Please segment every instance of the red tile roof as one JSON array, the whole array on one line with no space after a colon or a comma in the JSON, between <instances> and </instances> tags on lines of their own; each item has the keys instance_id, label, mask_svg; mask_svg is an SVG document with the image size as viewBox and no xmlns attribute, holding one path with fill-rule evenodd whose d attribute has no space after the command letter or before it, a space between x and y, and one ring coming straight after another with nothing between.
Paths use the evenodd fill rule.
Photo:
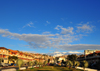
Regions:
<instances>
[{"instance_id":1,"label":"red tile roof","mask_svg":"<svg viewBox=\"0 0 100 71\"><path fill-rule=\"evenodd\" d=\"M17 53L19 51L15 50L7 49L10 51L14 53Z\"/></svg>"},{"instance_id":2,"label":"red tile roof","mask_svg":"<svg viewBox=\"0 0 100 71\"><path fill-rule=\"evenodd\" d=\"M100 53L100 51L96 51L95 53Z\"/></svg>"},{"instance_id":3,"label":"red tile roof","mask_svg":"<svg viewBox=\"0 0 100 71\"><path fill-rule=\"evenodd\" d=\"M8 48L2 47L0 47L0 49L6 49Z\"/></svg>"}]
</instances>

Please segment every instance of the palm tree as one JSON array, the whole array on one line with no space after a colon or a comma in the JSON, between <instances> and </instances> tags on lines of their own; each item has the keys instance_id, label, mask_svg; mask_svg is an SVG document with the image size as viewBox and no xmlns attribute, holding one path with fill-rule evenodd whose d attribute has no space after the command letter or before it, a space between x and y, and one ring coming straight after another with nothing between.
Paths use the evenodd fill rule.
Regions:
<instances>
[{"instance_id":1,"label":"palm tree","mask_svg":"<svg viewBox=\"0 0 100 71\"><path fill-rule=\"evenodd\" d=\"M75 61L75 66L76 70L77 68L80 64L80 62L79 61Z\"/></svg>"},{"instance_id":2,"label":"palm tree","mask_svg":"<svg viewBox=\"0 0 100 71\"><path fill-rule=\"evenodd\" d=\"M32 68L33 66L33 62L31 61L29 61L29 64Z\"/></svg>"},{"instance_id":3,"label":"palm tree","mask_svg":"<svg viewBox=\"0 0 100 71\"><path fill-rule=\"evenodd\" d=\"M36 60L35 59L34 63L36 66L37 68L38 61Z\"/></svg>"},{"instance_id":4,"label":"palm tree","mask_svg":"<svg viewBox=\"0 0 100 71\"><path fill-rule=\"evenodd\" d=\"M18 59L16 63L19 68L20 71L20 68L22 65L23 64L23 60L22 59Z\"/></svg>"},{"instance_id":5,"label":"palm tree","mask_svg":"<svg viewBox=\"0 0 100 71\"><path fill-rule=\"evenodd\" d=\"M66 66L69 68L73 66L73 63L69 60L67 61L66 62Z\"/></svg>"},{"instance_id":6,"label":"palm tree","mask_svg":"<svg viewBox=\"0 0 100 71\"><path fill-rule=\"evenodd\" d=\"M57 62L59 58L60 57L55 57L54 62L57 63Z\"/></svg>"},{"instance_id":7,"label":"palm tree","mask_svg":"<svg viewBox=\"0 0 100 71\"><path fill-rule=\"evenodd\" d=\"M72 61L72 62L75 67L75 64L74 64L77 59L77 55L75 54L71 54L73 55L68 55L67 58L68 60Z\"/></svg>"},{"instance_id":8,"label":"palm tree","mask_svg":"<svg viewBox=\"0 0 100 71\"><path fill-rule=\"evenodd\" d=\"M82 61L82 66L84 70L85 71L85 68L88 67L88 62L85 60Z\"/></svg>"}]
</instances>

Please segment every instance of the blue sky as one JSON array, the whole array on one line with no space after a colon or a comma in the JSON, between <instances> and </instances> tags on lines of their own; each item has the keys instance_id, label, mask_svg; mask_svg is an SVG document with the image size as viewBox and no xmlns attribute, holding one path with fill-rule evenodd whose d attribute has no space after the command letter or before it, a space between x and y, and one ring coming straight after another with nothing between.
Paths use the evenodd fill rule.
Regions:
<instances>
[{"instance_id":1,"label":"blue sky","mask_svg":"<svg viewBox=\"0 0 100 71\"><path fill-rule=\"evenodd\" d=\"M58 0L0 0L0 40L1 38L0 45L2 47L4 47L15 50L27 51L39 53L46 53L48 54L58 52L62 54L62 52L69 53L83 53L83 50L90 49L100 49L100 27L99 29L100 25L100 0Z\"/></svg>"}]
</instances>

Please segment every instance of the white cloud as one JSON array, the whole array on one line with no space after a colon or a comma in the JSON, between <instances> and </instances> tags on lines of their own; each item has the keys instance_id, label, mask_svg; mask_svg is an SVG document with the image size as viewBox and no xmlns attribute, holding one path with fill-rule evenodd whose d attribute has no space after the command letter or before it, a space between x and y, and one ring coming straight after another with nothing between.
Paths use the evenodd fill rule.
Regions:
<instances>
[{"instance_id":1,"label":"white cloud","mask_svg":"<svg viewBox=\"0 0 100 71\"><path fill-rule=\"evenodd\" d=\"M47 24L50 24L50 22L46 21Z\"/></svg>"},{"instance_id":2,"label":"white cloud","mask_svg":"<svg viewBox=\"0 0 100 71\"><path fill-rule=\"evenodd\" d=\"M24 28L28 26L28 27L32 27L36 28L34 27L32 22L29 23L22 27Z\"/></svg>"},{"instance_id":3,"label":"white cloud","mask_svg":"<svg viewBox=\"0 0 100 71\"><path fill-rule=\"evenodd\" d=\"M55 52L53 53L61 53L57 51Z\"/></svg>"},{"instance_id":4,"label":"white cloud","mask_svg":"<svg viewBox=\"0 0 100 71\"><path fill-rule=\"evenodd\" d=\"M96 45L82 44L81 44L72 45L68 44L79 39L83 36L88 36L86 35L79 34L77 35L73 34L74 32L73 31L73 27L63 28L63 26L56 25L58 26L54 27L56 28L54 29L61 30L61 34L55 33L57 34L52 34L49 32L45 32L41 34L25 34L13 33L11 32L7 29L0 29L0 35L2 35L2 37L7 37L11 39L15 39L22 40L28 43L28 45L24 45L29 47L32 48L45 48L50 47L66 50L80 50L91 49L95 49L93 48L98 49L100 48L100 45ZM64 35L62 35L63 32Z\"/></svg>"},{"instance_id":5,"label":"white cloud","mask_svg":"<svg viewBox=\"0 0 100 71\"><path fill-rule=\"evenodd\" d=\"M64 50L80 50L93 49L100 49L100 45L90 44L76 44L72 45L70 44L66 44L64 45L59 45L59 48L62 48Z\"/></svg>"},{"instance_id":6,"label":"white cloud","mask_svg":"<svg viewBox=\"0 0 100 71\"><path fill-rule=\"evenodd\" d=\"M5 29L7 30L3 29L0 29L0 33L3 37L7 37L11 39L15 39L22 40L28 43L30 45L25 45L32 48L43 48L52 47L56 48L57 47L61 44L69 44L67 43L72 42L76 40L76 39L78 39L73 36L69 35L66 35L52 34L47 33L49 34L24 34L12 33L8 31L10 30Z\"/></svg>"},{"instance_id":7,"label":"white cloud","mask_svg":"<svg viewBox=\"0 0 100 71\"><path fill-rule=\"evenodd\" d=\"M80 23L78 27L77 25L77 30L78 28L77 32L86 32L87 33L93 31L94 26L88 24L90 23L88 22L85 24Z\"/></svg>"},{"instance_id":8,"label":"white cloud","mask_svg":"<svg viewBox=\"0 0 100 71\"><path fill-rule=\"evenodd\" d=\"M67 28L63 28L63 26L58 25L54 28L57 30L60 30L61 28L61 34L74 34L73 29L73 27L69 27L66 29Z\"/></svg>"},{"instance_id":9,"label":"white cloud","mask_svg":"<svg viewBox=\"0 0 100 71\"><path fill-rule=\"evenodd\" d=\"M62 52L64 54L68 52Z\"/></svg>"},{"instance_id":10,"label":"white cloud","mask_svg":"<svg viewBox=\"0 0 100 71\"><path fill-rule=\"evenodd\" d=\"M22 52L33 53L37 53L34 51L26 51L22 50Z\"/></svg>"},{"instance_id":11,"label":"white cloud","mask_svg":"<svg viewBox=\"0 0 100 71\"><path fill-rule=\"evenodd\" d=\"M41 48L52 47L56 46L56 44L60 45L58 44L65 42L63 41L67 41L68 42L69 41L70 43L70 39L66 39L67 40L63 39L63 36L59 36L59 34L49 34L45 35L39 34L24 34L12 33L7 30L1 29L0 28L0 33L3 37L7 37L12 39L16 39L23 40L27 42L28 42L29 46L33 47L31 48L36 48L40 47ZM69 35L65 37L66 38L69 36ZM62 40L63 42L61 42Z\"/></svg>"},{"instance_id":12,"label":"white cloud","mask_svg":"<svg viewBox=\"0 0 100 71\"><path fill-rule=\"evenodd\" d=\"M50 34L50 32L43 32L43 34Z\"/></svg>"},{"instance_id":13,"label":"white cloud","mask_svg":"<svg viewBox=\"0 0 100 71\"><path fill-rule=\"evenodd\" d=\"M65 54L60 53L58 54L52 55L55 57L56 57L64 55Z\"/></svg>"},{"instance_id":14,"label":"white cloud","mask_svg":"<svg viewBox=\"0 0 100 71\"><path fill-rule=\"evenodd\" d=\"M99 22L100 22L100 20L96 21Z\"/></svg>"},{"instance_id":15,"label":"white cloud","mask_svg":"<svg viewBox=\"0 0 100 71\"><path fill-rule=\"evenodd\" d=\"M68 53L73 54L78 54L82 52L80 52L74 51L73 53L73 51L69 51Z\"/></svg>"},{"instance_id":16,"label":"white cloud","mask_svg":"<svg viewBox=\"0 0 100 71\"><path fill-rule=\"evenodd\" d=\"M69 22L72 24L74 22Z\"/></svg>"},{"instance_id":17,"label":"white cloud","mask_svg":"<svg viewBox=\"0 0 100 71\"><path fill-rule=\"evenodd\" d=\"M64 18L62 18L60 19L64 21Z\"/></svg>"},{"instance_id":18,"label":"white cloud","mask_svg":"<svg viewBox=\"0 0 100 71\"><path fill-rule=\"evenodd\" d=\"M67 21L65 20L69 18L61 18L62 21Z\"/></svg>"},{"instance_id":19,"label":"white cloud","mask_svg":"<svg viewBox=\"0 0 100 71\"><path fill-rule=\"evenodd\" d=\"M69 51L67 52L59 52L49 53L46 54L50 55L55 56L55 57L64 55L77 54L77 55L84 54L82 52L74 51Z\"/></svg>"},{"instance_id":20,"label":"white cloud","mask_svg":"<svg viewBox=\"0 0 100 71\"><path fill-rule=\"evenodd\" d=\"M47 20L45 26L46 26L51 23L48 21Z\"/></svg>"}]
</instances>

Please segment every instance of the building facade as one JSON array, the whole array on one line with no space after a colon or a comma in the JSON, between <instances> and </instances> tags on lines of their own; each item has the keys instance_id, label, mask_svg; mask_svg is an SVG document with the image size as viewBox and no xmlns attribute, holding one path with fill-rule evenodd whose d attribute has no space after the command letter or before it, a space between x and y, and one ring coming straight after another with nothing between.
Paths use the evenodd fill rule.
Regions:
<instances>
[{"instance_id":1,"label":"building facade","mask_svg":"<svg viewBox=\"0 0 100 71\"><path fill-rule=\"evenodd\" d=\"M21 51L8 49L4 47L0 47L0 57L3 61L4 63L8 63L9 62L8 57L11 56L17 56L19 60L20 59L21 59L25 62L33 61L37 60L38 61L43 62L49 58L48 56L44 56L41 54L36 53L38 54L36 54L27 52L23 52ZM11 63L11 62L10 61L10 63Z\"/></svg>"}]
</instances>

